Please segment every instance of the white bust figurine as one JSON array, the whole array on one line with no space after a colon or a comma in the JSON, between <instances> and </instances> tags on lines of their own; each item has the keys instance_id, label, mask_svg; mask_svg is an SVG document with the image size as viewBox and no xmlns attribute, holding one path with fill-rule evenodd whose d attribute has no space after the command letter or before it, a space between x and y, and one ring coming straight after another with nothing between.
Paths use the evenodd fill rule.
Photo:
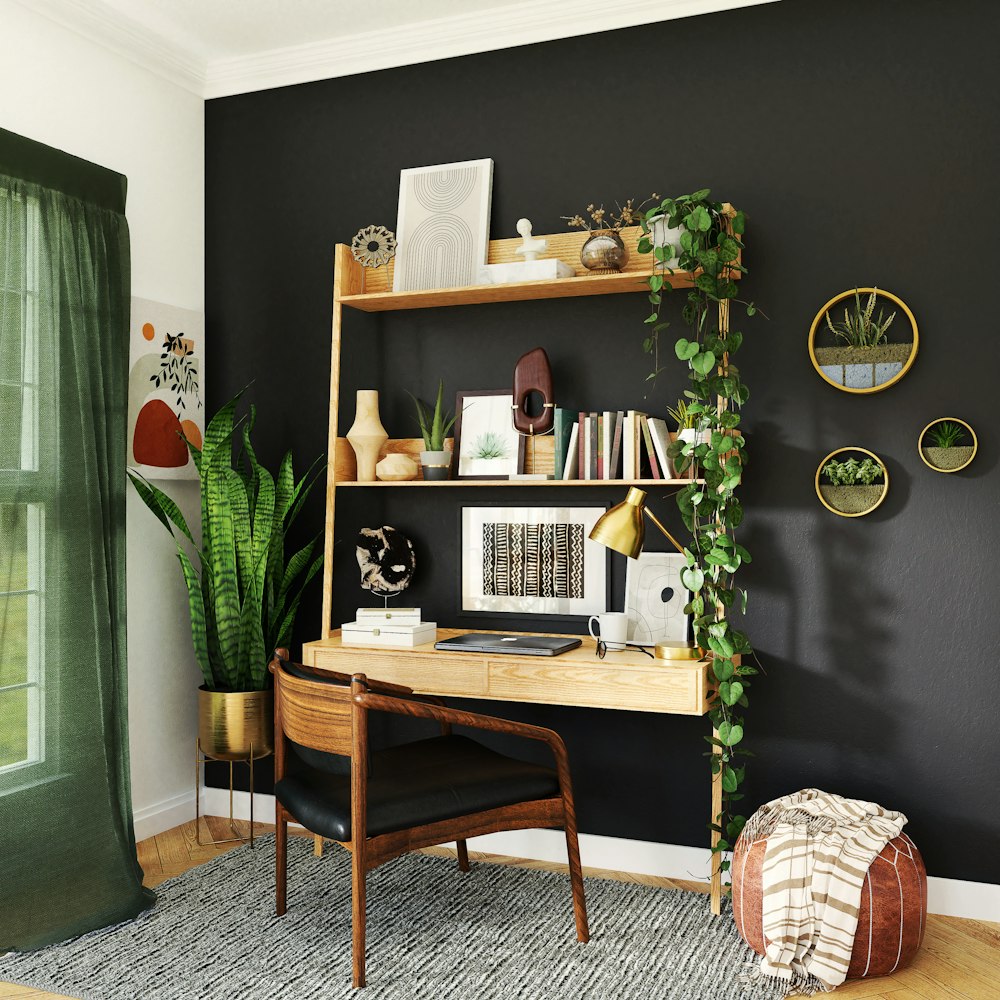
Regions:
<instances>
[{"instance_id":1,"label":"white bust figurine","mask_svg":"<svg viewBox=\"0 0 1000 1000\"><path fill-rule=\"evenodd\" d=\"M548 244L545 238L532 238L532 224L526 217L518 220L516 228L518 233L522 236L522 245L515 250L518 254L522 255L525 261L535 261L546 251Z\"/></svg>"}]
</instances>

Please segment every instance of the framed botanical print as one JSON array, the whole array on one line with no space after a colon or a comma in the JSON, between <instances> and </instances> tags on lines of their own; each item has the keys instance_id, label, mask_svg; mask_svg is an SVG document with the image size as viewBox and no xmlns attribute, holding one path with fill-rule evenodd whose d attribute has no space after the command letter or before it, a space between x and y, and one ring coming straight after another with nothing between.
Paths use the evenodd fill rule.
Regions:
<instances>
[{"instance_id":1,"label":"framed botanical print","mask_svg":"<svg viewBox=\"0 0 1000 1000\"><path fill-rule=\"evenodd\" d=\"M684 556L679 553L655 552L642 552L636 560L627 559L625 610L629 617L627 642L635 645L650 646L666 641L683 641L688 638L689 618L683 610L690 600L690 593L681 583L680 575L686 564Z\"/></svg>"},{"instance_id":2,"label":"framed botanical print","mask_svg":"<svg viewBox=\"0 0 1000 1000\"><path fill-rule=\"evenodd\" d=\"M459 479L509 479L522 469L524 438L514 430L512 417L513 397L511 390L480 390L476 391L461 391L456 394L456 415L453 457L453 477Z\"/></svg>"},{"instance_id":3,"label":"framed botanical print","mask_svg":"<svg viewBox=\"0 0 1000 1000\"><path fill-rule=\"evenodd\" d=\"M609 550L587 537L607 506L564 507L493 505L461 508L461 545L462 561L460 607L461 613L513 614L521 617L541 615L563 617L586 616L607 611Z\"/></svg>"}]
</instances>

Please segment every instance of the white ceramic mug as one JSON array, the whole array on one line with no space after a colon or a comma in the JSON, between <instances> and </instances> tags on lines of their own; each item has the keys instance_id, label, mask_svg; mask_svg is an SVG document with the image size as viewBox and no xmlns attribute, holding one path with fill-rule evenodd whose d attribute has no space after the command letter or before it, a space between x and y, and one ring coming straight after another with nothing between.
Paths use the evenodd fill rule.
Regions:
<instances>
[{"instance_id":1,"label":"white ceramic mug","mask_svg":"<svg viewBox=\"0 0 1000 1000\"><path fill-rule=\"evenodd\" d=\"M588 630L591 636L604 642L608 650L625 650L628 631L629 617L626 613L618 612L608 612L597 615L591 615L588 624ZM594 627L595 620L598 624L599 632L595 634Z\"/></svg>"}]
</instances>

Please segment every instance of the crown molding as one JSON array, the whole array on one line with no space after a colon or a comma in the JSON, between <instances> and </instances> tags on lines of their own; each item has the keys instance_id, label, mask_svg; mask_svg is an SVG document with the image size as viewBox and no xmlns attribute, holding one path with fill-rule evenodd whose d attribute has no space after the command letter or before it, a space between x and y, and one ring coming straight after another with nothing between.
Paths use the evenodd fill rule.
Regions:
<instances>
[{"instance_id":1,"label":"crown molding","mask_svg":"<svg viewBox=\"0 0 1000 1000\"><path fill-rule=\"evenodd\" d=\"M778 0L623 0L614 4L604 0L532 0L502 7L429 20L258 53L251 56L212 60L208 63L203 96L210 99L454 57L773 2Z\"/></svg>"},{"instance_id":2,"label":"crown molding","mask_svg":"<svg viewBox=\"0 0 1000 1000\"><path fill-rule=\"evenodd\" d=\"M124 16L99 0L14 0L20 5L76 33L151 72L199 96L204 96L206 73L205 62L166 40L161 36L136 20Z\"/></svg>"}]
</instances>

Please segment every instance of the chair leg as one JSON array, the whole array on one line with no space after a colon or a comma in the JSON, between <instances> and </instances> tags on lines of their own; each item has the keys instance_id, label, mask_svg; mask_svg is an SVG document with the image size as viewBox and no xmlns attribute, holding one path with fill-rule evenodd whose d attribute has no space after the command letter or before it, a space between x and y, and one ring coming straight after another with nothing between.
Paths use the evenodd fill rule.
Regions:
<instances>
[{"instance_id":1,"label":"chair leg","mask_svg":"<svg viewBox=\"0 0 1000 1000\"><path fill-rule=\"evenodd\" d=\"M365 985L365 962L366 901L365 860L362 852L355 849L352 853L352 942L353 986L359 988Z\"/></svg>"},{"instance_id":2,"label":"chair leg","mask_svg":"<svg viewBox=\"0 0 1000 1000\"><path fill-rule=\"evenodd\" d=\"M287 859L287 815L279 802L276 806L276 915L280 917L284 915L286 911Z\"/></svg>"},{"instance_id":3,"label":"chair leg","mask_svg":"<svg viewBox=\"0 0 1000 1000\"><path fill-rule=\"evenodd\" d=\"M461 871L468 872L470 869L466 839L457 841L458 866Z\"/></svg>"},{"instance_id":4,"label":"chair leg","mask_svg":"<svg viewBox=\"0 0 1000 1000\"><path fill-rule=\"evenodd\" d=\"M578 940L585 943L589 941L589 930L584 891L584 887L575 816L571 805L568 804L564 822L573 899L573 904Z\"/></svg>"}]
</instances>

